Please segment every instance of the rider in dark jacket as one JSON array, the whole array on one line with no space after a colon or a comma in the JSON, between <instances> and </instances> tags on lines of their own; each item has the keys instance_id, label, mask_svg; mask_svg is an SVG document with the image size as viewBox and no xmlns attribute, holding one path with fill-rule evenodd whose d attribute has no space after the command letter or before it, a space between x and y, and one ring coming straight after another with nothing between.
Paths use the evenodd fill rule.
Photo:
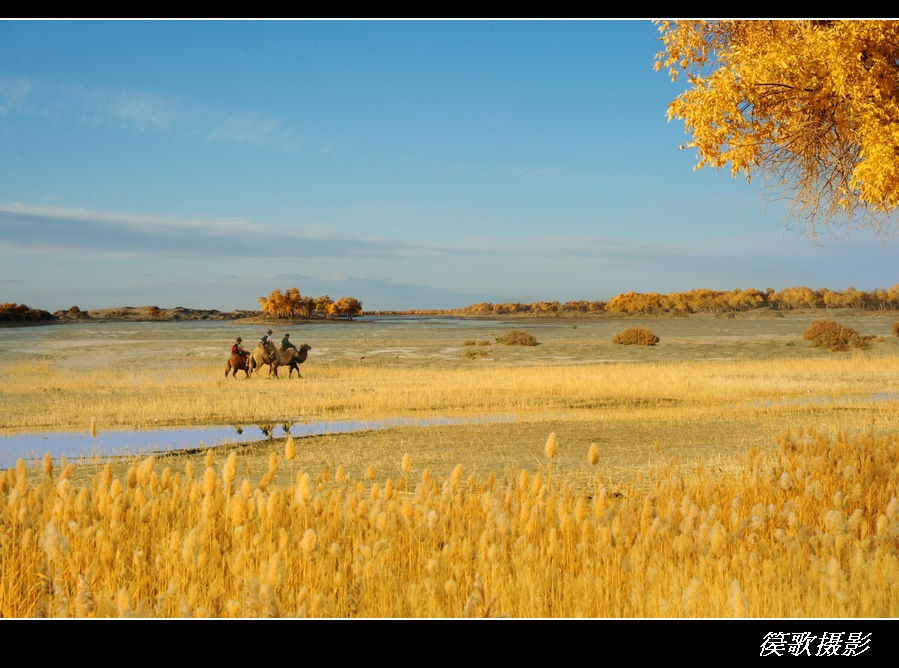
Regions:
<instances>
[{"instance_id":1,"label":"rider in dark jacket","mask_svg":"<svg viewBox=\"0 0 899 668\"><path fill-rule=\"evenodd\" d=\"M296 346L289 341L289 333L286 333L283 338L281 342L281 348L285 351L292 348L292 349L297 350Z\"/></svg>"}]
</instances>

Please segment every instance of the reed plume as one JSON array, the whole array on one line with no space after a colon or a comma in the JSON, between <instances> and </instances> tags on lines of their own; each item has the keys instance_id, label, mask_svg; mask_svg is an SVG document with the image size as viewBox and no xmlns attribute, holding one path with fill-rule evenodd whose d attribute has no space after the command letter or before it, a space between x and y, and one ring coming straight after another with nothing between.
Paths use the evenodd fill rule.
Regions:
<instances>
[{"instance_id":1,"label":"reed plume","mask_svg":"<svg viewBox=\"0 0 899 668\"><path fill-rule=\"evenodd\" d=\"M236 473L236 453L231 451L226 461L223 468L222 478L226 488L230 492Z\"/></svg>"},{"instance_id":2,"label":"reed plume","mask_svg":"<svg viewBox=\"0 0 899 668\"><path fill-rule=\"evenodd\" d=\"M555 457L557 448L556 440L556 436L555 432L551 432L547 439L545 446L545 455L547 459L551 461Z\"/></svg>"},{"instance_id":3,"label":"reed plume","mask_svg":"<svg viewBox=\"0 0 899 668\"><path fill-rule=\"evenodd\" d=\"M292 436L289 436L286 441L285 446L285 459L292 462L296 455L296 450L294 440Z\"/></svg>"},{"instance_id":4,"label":"reed plume","mask_svg":"<svg viewBox=\"0 0 899 668\"><path fill-rule=\"evenodd\" d=\"M401 470L404 475L408 475L411 465L410 458L408 453L404 453L401 464Z\"/></svg>"}]
</instances>

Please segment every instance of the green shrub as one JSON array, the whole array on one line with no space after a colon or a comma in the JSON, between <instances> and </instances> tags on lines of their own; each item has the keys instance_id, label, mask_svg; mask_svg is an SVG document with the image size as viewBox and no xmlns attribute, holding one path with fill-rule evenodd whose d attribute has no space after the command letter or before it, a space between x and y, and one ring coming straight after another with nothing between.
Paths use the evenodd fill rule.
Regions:
<instances>
[{"instance_id":1,"label":"green shrub","mask_svg":"<svg viewBox=\"0 0 899 668\"><path fill-rule=\"evenodd\" d=\"M502 335L496 337L496 342L505 345L518 345L533 346L537 345L537 341L535 337L525 332L518 330L514 330Z\"/></svg>"},{"instance_id":2,"label":"green shrub","mask_svg":"<svg viewBox=\"0 0 899 668\"><path fill-rule=\"evenodd\" d=\"M629 345L641 345L652 346L659 342L659 337L650 331L646 329L638 327L633 327L618 333L613 337L612 342L616 344Z\"/></svg>"},{"instance_id":3,"label":"green shrub","mask_svg":"<svg viewBox=\"0 0 899 668\"><path fill-rule=\"evenodd\" d=\"M810 345L834 352L840 352L847 351L850 346L860 349L866 349L870 342L878 338L874 335L862 335L853 329L827 319L821 319L813 322L803 334L804 339L810 341Z\"/></svg>"}]
</instances>

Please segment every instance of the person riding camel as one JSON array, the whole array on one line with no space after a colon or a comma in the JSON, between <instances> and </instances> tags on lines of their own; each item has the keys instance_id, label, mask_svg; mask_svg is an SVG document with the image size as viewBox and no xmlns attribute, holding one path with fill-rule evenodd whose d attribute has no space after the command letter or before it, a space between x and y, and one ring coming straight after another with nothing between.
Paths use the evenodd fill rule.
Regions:
<instances>
[{"instance_id":1,"label":"person riding camel","mask_svg":"<svg viewBox=\"0 0 899 668\"><path fill-rule=\"evenodd\" d=\"M231 350L232 354L243 356L245 359L249 357L250 353L243 348L242 343L242 337L237 337L234 344L232 345Z\"/></svg>"},{"instance_id":2,"label":"person riding camel","mask_svg":"<svg viewBox=\"0 0 899 668\"><path fill-rule=\"evenodd\" d=\"M290 342L289 339L290 334L286 333L281 341L281 352L286 352L289 348L298 351L295 345Z\"/></svg>"},{"instance_id":3,"label":"person riding camel","mask_svg":"<svg viewBox=\"0 0 899 668\"><path fill-rule=\"evenodd\" d=\"M232 346L232 353L246 356L250 354L243 346L241 337L237 337L234 344Z\"/></svg>"},{"instance_id":4,"label":"person riding camel","mask_svg":"<svg viewBox=\"0 0 899 668\"><path fill-rule=\"evenodd\" d=\"M272 337L273 332L270 328L265 335L261 339L263 346L271 353L273 353L275 349L274 341Z\"/></svg>"}]
</instances>

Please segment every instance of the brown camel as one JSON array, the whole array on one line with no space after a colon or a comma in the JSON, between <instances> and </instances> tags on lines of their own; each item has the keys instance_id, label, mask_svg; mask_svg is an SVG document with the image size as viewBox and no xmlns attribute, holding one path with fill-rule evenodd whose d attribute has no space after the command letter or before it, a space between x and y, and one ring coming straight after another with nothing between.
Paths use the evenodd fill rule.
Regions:
<instances>
[{"instance_id":1,"label":"brown camel","mask_svg":"<svg viewBox=\"0 0 899 668\"><path fill-rule=\"evenodd\" d=\"M245 356L237 354L231 354L227 362L225 373L226 378L230 375L235 378L238 371L243 370L248 378L250 373L249 360L249 356Z\"/></svg>"},{"instance_id":2,"label":"brown camel","mask_svg":"<svg viewBox=\"0 0 899 668\"><path fill-rule=\"evenodd\" d=\"M299 371L299 365L306 361L308 353L312 348L308 344L304 343L299 347L299 354L292 359L289 363L289 379L295 369L299 378L302 378Z\"/></svg>"}]
</instances>

